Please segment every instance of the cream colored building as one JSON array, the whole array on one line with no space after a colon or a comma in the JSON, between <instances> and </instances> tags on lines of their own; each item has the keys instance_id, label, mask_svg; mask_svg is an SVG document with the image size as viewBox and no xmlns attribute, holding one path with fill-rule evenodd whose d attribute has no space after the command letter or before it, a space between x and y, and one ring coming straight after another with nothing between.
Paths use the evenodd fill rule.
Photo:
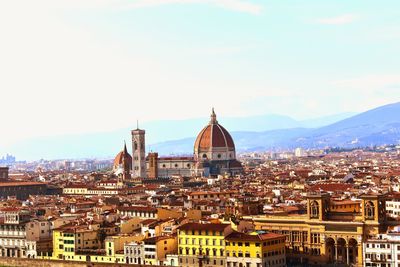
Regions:
<instances>
[{"instance_id":1,"label":"cream colored building","mask_svg":"<svg viewBox=\"0 0 400 267\"><path fill-rule=\"evenodd\" d=\"M253 223L256 230L265 230L281 234L286 235L286 251L289 262L293 261L315 263L335 263L352 264L355 266L362 266L363 262L363 258L362 243L369 238L377 235L382 232L385 232L386 216L385 211L385 196L381 195L360 195L360 210L356 212L343 211L337 210L333 211L329 194L319 193L310 193L307 197L307 213L303 215L279 216L245 216L243 219Z\"/></svg>"}]
</instances>

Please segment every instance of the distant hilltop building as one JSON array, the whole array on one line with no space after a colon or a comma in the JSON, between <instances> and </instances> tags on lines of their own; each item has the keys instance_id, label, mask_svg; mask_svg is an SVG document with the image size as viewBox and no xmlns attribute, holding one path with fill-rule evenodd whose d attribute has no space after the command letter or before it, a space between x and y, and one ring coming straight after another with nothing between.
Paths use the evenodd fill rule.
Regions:
<instances>
[{"instance_id":1,"label":"distant hilltop building","mask_svg":"<svg viewBox=\"0 0 400 267\"><path fill-rule=\"evenodd\" d=\"M7 155L2 157L1 159L0 157L0 164L8 165L13 164L17 161L16 160L15 156L7 154Z\"/></svg>"},{"instance_id":2,"label":"distant hilltop building","mask_svg":"<svg viewBox=\"0 0 400 267\"><path fill-rule=\"evenodd\" d=\"M194 149L193 156L185 157L159 157L158 153L154 152L145 155L145 130L137 128L131 131L132 137L132 156L130 156L125 147L116 157L114 161L114 171L117 175L126 177L126 170L130 170L131 178L147 178L151 179L160 178L166 178L175 175L179 175L187 177L192 176L196 176L215 177L219 175L234 175L239 174L243 171L241 163L236 158L236 151L233 139L229 133L218 121L213 108L209 122L199 133L194 144Z\"/></svg>"},{"instance_id":3,"label":"distant hilltop building","mask_svg":"<svg viewBox=\"0 0 400 267\"><path fill-rule=\"evenodd\" d=\"M296 157L301 157L306 156L306 153L303 148L298 147L298 148L295 149L295 153L294 151Z\"/></svg>"}]
</instances>

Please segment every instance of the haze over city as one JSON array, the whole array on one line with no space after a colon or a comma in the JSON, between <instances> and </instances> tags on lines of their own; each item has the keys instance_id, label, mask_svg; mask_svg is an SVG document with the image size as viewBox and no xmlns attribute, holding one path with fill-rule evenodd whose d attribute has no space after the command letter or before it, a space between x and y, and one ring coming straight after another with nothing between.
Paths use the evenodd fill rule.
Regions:
<instances>
[{"instance_id":1,"label":"haze over city","mask_svg":"<svg viewBox=\"0 0 400 267\"><path fill-rule=\"evenodd\" d=\"M214 105L221 117L238 117L271 114L286 115L298 120L303 120L347 112L358 113L400 100L399 48L400 46L398 1L304 1L246 1L242 0L206 1L187 0L59 1L1 1L0 6L0 29L2 33L0 48L1 91L3 98L2 132L0 142L0 153L6 153L1 148L30 138L109 131L132 127L139 121L205 118Z\"/></svg>"}]
</instances>

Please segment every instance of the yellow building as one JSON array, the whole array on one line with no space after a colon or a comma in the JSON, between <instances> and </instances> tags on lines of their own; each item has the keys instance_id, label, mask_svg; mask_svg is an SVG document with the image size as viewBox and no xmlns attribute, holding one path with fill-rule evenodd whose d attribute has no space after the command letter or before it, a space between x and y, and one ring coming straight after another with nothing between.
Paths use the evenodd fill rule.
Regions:
<instances>
[{"instance_id":1,"label":"yellow building","mask_svg":"<svg viewBox=\"0 0 400 267\"><path fill-rule=\"evenodd\" d=\"M123 244L115 238L107 238L106 246L106 250L101 249L101 243L100 245L98 228L90 229L87 225L81 226L70 226L67 225L53 230L53 260L64 260L86 262L113 263L124 263L125 259L123 251ZM131 237L127 242L132 240Z\"/></svg>"},{"instance_id":2,"label":"yellow building","mask_svg":"<svg viewBox=\"0 0 400 267\"><path fill-rule=\"evenodd\" d=\"M76 253L80 251L91 249L97 249L101 246L98 237L97 230L89 229L88 226L69 226L67 225L53 230L53 259L73 260Z\"/></svg>"},{"instance_id":3,"label":"yellow building","mask_svg":"<svg viewBox=\"0 0 400 267\"><path fill-rule=\"evenodd\" d=\"M232 231L230 224L213 224L187 223L178 228L178 244L179 266L199 266L200 262L204 267L211 266L225 266L226 262L225 247L225 242L224 237Z\"/></svg>"},{"instance_id":4,"label":"yellow building","mask_svg":"<svg viewBox=\"0 0 400 267\"><path fill-rule=\"evenodd\" d=\"M359 196L360 201L355 201L355 203L332 203L329 194L323 193L310 193L307 197L307 213L303 214L287 216L266 215L248 216L244 216L243 219L253 223L256 230L264 230L285 235L286 237L286 253L288 262L297 261L313 263L337 263L352 264L355 266L362 266L363 259L362 246L362 242L368 238L376 235L385 231L386 222L385 211L385 196L369 194Z\"/></svg>"},{"instance_id":5,"label":"yellow building","mask_svg":"<svg viewBox=\"0 0 400 267\"><path fill-rule=\"evenodd\" d=\"M280 234L261 232L254 232L250 234L241 233L235 231L225 237L227 267L262 267L266 266L271 267L282 267L286 266L285 247L285 236Z\"/></svg>"}]
</instances>

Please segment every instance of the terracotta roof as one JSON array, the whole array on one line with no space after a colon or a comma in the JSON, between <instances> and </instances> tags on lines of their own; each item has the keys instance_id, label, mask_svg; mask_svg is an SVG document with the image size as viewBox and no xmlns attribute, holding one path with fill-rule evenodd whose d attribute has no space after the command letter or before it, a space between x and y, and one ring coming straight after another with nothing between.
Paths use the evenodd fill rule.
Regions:
<instances>
[{"instance_id":1,"label":"terracotta roof","mask_svg":"<svg viewBox=\"0 0 400 267\"><path fill-rule=\"evenodd\" d=\"M231 240L250 241L262 241L270 239L283 238L286 236L278 234L272 233L266 233L254 235L246 234L247 233L236 232L234 231L224 238L227 240Z\"/></svg>"},{"instance_id":2,"label":"terracotta roof","mask_svg":"<svg viewBox=\"0 0 400 267\"><path fill-rule=\"evenodd\" d=\"M157 209L152 207L141 206L137 206L123 207L124 206L116 208L121 211L142 211L153 212L157 212Z\"/></svg>"},{"instance_id":3,"label":"terracotta roof","mask_svg":"<svg viewBox=\"0 0 400 267\"><path fill-rule=\"evenodd\" d=\"M186 160L184 161L188 160L191 161L189 160L194 160L194 157L187 156L187 157L182 156L180 157L161 157L157 158L160 160L169 161L182 160Z\"/></svg>"},{"instance_id":4,"label":"terracotta roof","mask_svg":"<svg viewBox=\"0 0 400 267\"><path fill-rule=\"evenodd\" d=\"M325 191L329 192L340 191L347 191L353 188L353 185L349 184L332 183L329 183L325 184L318 184L311 186L310 191Z\"/></svg>"},{"instance_id":5,"label":"terracotta roof","mask_svg":"<svg viewBox=\"0 0 400 267\"><path fill-rule=\"evenodd\" d=\"M195 223L188 223L179 227L180 230L207 230L218 231L222 231L226 228L230 226L229 224L217 224L211 223L207 224Z\"/></svg>"},{"instance_id":6,"label":"terracotta roof","mask_svg":"<svg viewBox=\"0 0 400 267\"><path fill-rule=\"evenodd\" d=\"M114 160L114 167L117 166L122 165L124 161L124 157L126 162L129 166L131 170L132 158L131 156L127 151L123 150L117 154Z\"/></svg>"},{"instance_id":7,"label":"terracotta roof","mask_svg":"<svg viewBox=\"0 0 400 267\"><path fill-rule=\"evenodd\" d=\"M1 182L0 185L0 187L15 186L29 186L42 185L46 185L46 183L32 182Z\"/></svg>"},{"instance_id":8,"label":"terracotta roof","mask_svg":"<svg viewBox=\"0 0 400 267\"><path fill-rule=\"evenodd\" d=\"M233 140L231 136L227 130L215 120L211 120L210 123L201 130L196 139L194 147L196 151L201 150L209 150L214 147L218 147L221 148L225 147L229 148L234 149L235 147Z\"/></svg>"},{"instance_id":9,"label":"terracotta roof","mask_svg":"<svg viewBox=\"0 0 400 267\"><path fill-rule=\"evenodd\" d=\"M15 212L21 210L19 208L13 207L5 207L7 208L2 208L1 211L6 212Z\"/></svg>"},{"instance_id":10,"label":"terracotta roof","mask_svg":"<svg viewBox=\"0 0 400 267\"><path fill-rule=\"evenodd\" d=\"M217 195L217 194L221 195L228 194L232 194L237 193L237 191L229 190L231 191L227 190L229 191L216 192L218 191L205 191L191 192L190 195L211 195L209 194Z\"/></svg>"}]
</instances>

